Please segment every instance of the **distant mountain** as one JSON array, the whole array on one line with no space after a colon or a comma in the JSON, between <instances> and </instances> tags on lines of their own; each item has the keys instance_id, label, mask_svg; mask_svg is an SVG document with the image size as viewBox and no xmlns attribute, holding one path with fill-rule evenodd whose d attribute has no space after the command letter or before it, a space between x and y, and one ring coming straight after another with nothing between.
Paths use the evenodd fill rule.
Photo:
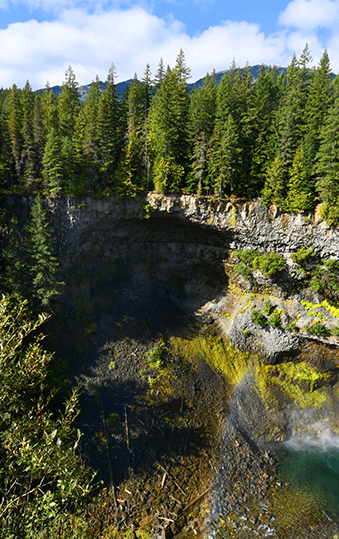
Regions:
<instances>
[{"instance_id":1,"label":"distant mountain","mask_svg":"<svg viewBox=\"0 0 339 539\"><path fill-rule=\"evenodd\" d=\"M79 86L78 91L79 89L80 97L80 101L85 101L88 95L88 93L92 83L89 84L81 86ZM118 83L117 86L121 99L122 98L126 89L133 81L133 79L129 79L129 80ZM62 87L58 85L51 87L52 90L55 95L59 95L62 91ZM102 92L104 90L106 86L106 82L100 82ZM41 92L44 90L38 90Z\"/></svg>"},{"instance_id":2,"label":"distant mountain","mask_svg":"<svg viewBox=\"0 0 339 539\"><path fill-rule=\"evenodd\" d=\"M116 84L121 98L123 97L127 87L133 82L133 78ZM85 101L92 83L79 87L80 99L81 101ZM262 66L260 65L250 66L250 71L254 80L258 77ZM190 92L194 87L197 88L203 84L204 77L194 82L187 85ZM219 84L223 76L228 70L216 72L216 80L217 84ZM283 70L287 74L287 67L275 67L277 75L278 77ZM60 94L62 89L61 86L53 86L51 88L56 95ZM106 82L100 82L102 91L106 88ZM334 73L331 78L334 79L336 75ZM266 70L270 66L264 65ZM240 69L243 71L244 67Z\"/></svg>"}]
</instances>

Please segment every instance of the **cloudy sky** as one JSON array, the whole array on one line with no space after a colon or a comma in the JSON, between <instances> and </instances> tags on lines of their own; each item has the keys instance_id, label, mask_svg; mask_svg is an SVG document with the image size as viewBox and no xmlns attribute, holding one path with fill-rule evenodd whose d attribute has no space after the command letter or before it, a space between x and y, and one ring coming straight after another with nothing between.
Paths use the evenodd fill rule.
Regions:
<instances>
[{"instance_id":1,"label":"cloudy sky","mask_svg":"<svg viewBox=\"0 0 339 539\"><path fill-rule=\"evenodd\" d=\"M141 78L148 61L154 75L161 57L166 65L172 66L181 47L184 51L187 63L192 69L192 82L203 76L214 68L218 71L229 68L233 58L238 66L243 67L245 63L287 66L293 54L300 56L304 47L308 42L313 58L313 64L317 65L325 47L328 51L334 73L339 73L339 0L231 0L0 0L0 87L10 87L14 83L21 87L29 80L34 90L45 86L47 80L51 85L62 84L66 68L71 65L80 84L88 84L98 75L101 80L105 80L111 62L115 64L118 76L117 82L132 78L135 72Z\"/></svg>"}]
</instances>

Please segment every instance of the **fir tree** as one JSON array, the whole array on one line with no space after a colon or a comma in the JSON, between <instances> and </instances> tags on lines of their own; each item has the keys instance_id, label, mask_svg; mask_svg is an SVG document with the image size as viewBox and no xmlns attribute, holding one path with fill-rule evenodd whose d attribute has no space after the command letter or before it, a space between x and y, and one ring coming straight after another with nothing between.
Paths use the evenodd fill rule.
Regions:
<instances>
[{"instance_id":1,"label":"fir tree","mask_svg":"<svg viewBox=\"0 0 339 539\"><path fill-rule=\"evenodd\" d=\"M14 175L17 183L21 184L22 172L22 148L23 144L22 137L22 112L20 98L20 93L15 84L14 84L9 94L7 103L8 125L8 129L11 151L14 167Z\"/></svg>"},{"instance_id":2,"label":"fir tree","mask_svg":"<svg viewBox=\"0 0 339 539\"><path fill-rule=\"evenodd\" d=\"M5 263L5 270L2 283L5 291L10 294L17 302L28 298L31 284L28 268L29 265L27 249L24 232L20 229L17 217L13 215L8 228L9 232L5 246L3 250L3 259Z\"/></svg>"},{"instance_id":3,"label":"fir tree","mask_svg":"<svg viewBox=\"0 0 339 539\"><path fill-rule=\"evenodd\" d=\"M309 93L306 106L307 126L307 134L311 134L314 146L313 153L314 154L319 150L320 138L320 132L327 116L328 110L333 100L333 89L331 85L332 73L330 66L330 62L326 49L323 54L318 67L310 83ZM315 155L311 156L312 159Z\"/></svg>"},{"instance_id":4,"label":"fir tree","mask_svg":"<svg viewBox=\"0 0 339 539\"><path fill-rule=\"evenodd\" d=\"M42 109L42 114L44 130L44 135L46 140L48 134L51 129L58 130L58 103L55 95L50 87L48 81L42 93L41 103Z\"/></svg>"},{"instance_id":5,"label":"fir tree","mask_svg":"<svg viewBox=\"0 0 339 539\"><path fill-rule=\"evenodd\" d=\"M316 158L315 170L317 175L318 181L317 185L321 198L324 203L323 208L323 214L326 220L332 224L339 224L339 92L337 89L333 106L329 110L325 123L320 134L320 146Z\"/></svg>"},{"instance_id":6,"label":"fir tree","mask_svg":"<svg viewBox=\"0 0 339 539\"><path fill-rule=\"evenodd\" d=\"M285 178L285 168L281 158L278 155L267 170L265 185L261 197L264 204L272 204L280 206L284 206Z\"/></svg>"},{"instance_id":7,"label":"fir tree","mask_svg":"<svg viewBox=\"0 0 339 539\"><path fill-rule=\"evenodd\" d=\"M44 208L41 196L38 194L35 199L31 209L31 216L30 220L25 226L27 237L27 247L30 259L29 266L29 270L32 286L32 296L45 308L49 308L52 298L59 294L58 288L62 283L57 280L58 263L56 258L53 254L53 242L50 228Z\"/></svg>"},{"instance_id":8,"label":"fir tree","mask_svg":"<svg viewBox=\"0 0 339 539\"><path fill-rule=\"evenodd\" d=\"M35 168L36 174L38 179L41 179L42 171L43 167L42 162L44 153L44 149L46 140L44 127L43 120L42 101L41 94L37 93L35 97L34 104L33 127L33 135L35 155L34 154Z\"/></svg>"},{"instance_id":9,"label":"fir tree","mask_svg":"<svg viewBox=\"0 0 339 539\"><path fill-rule=\"evenodd\" d=\"M305 169L303 165L303 147L301 144L296 152L290 172L286 204L286 209L299 212L312 209L314 205L315 195L313 182L307 177Z\"/></svg>"},{"instance_id":10,"label":"fir tree","mask_svg":"<svg viewBox=\"0 0 339 539\"><path fill-rule=\"evenodd\" d=\"M63 175L63 165L61 153L61 145L59 136L55 129L52 127L47 137L47 139L42 162L43 166L43 175L47 192L51 194L52 196L57 195L61 192Z\"/></svg>"},{"instance_id":11,"label":"fir tree","mask_svg":"<svg viewBox=\"0 0 339 539\"><path fill-rule=\"evenodd\" d=\"M85 160L85 166L90 182L93 177L96 189L99 189L99 177L100 155L100 144L97 125L98 109L101 93L101 84L97 76L96 79L91 85L83 110L83 116L84 122L82 124L83 130L82 149Z\"/></svg>"},{"instance_id":12,"label":"fir tree","mask_svg":"<svg viewBox=\"0 0 339 539\"><path fill-rule=\"evenodd\" d=\"M161 85L153 99L148 119L148 141L150 149L152 168L152 177L155 187L161 191L168 190L176 190L182 187L185 173L186 159L187 137L188 95L186 85L184 81L180 81L178 76L175 71L168 68L167 72Z\"/></svg>"},{"instance_id":13,"label":"fir tree","mask_svg":"<svg viewBox=\"0 0 339 539\"><path fill-rule=\"evenodd\" d=\"M23 119L22 122L22 136L23 144L21 160L23 164L22 167L23 171L22 172L26 188L31 188L35 181L36 175L35 165L36 157L36 151L34 143L33 124L34 102L34 94L28 80L22 92L21 98Z\"/></svg>"},{"instance_id":14,"label":"fir tree","mask_svg":"<svg viewBox=\"0 0 339 539\"><path fill-rule=\"evenodd\" d=\"M124 179L120 188L123 194L133 195L137 189L147 184L147 171L144 166L147 162L147 155L145 155L145 149L147 152L147 144L145 128L146 118L146 99L145 90L135 74L133 82L127 89L125 95L125 105L127 112L127 127L125 137L124 158L121 163L121 171L119 174Z\"/></svg>"},{"instance_id":15,"label":"fir tree","mask_svg":"<svg viewBox=\"0 0 339 539\"><path fill-rule=\"evenodd\" d=\"M103 187L112 186L115 174L119 161L122 143L122 125L123 127L121 104L118 90L115 81L116 74L114 64L112 64L109 70L105 89L101 96L98 106L97 131L99 139L100 157L100 172L102 176Z\"/></svg>"},{"instance_id":16,"label":"fir tree","mask_svg":"<svg viewBox=\"0 0 339 539\"><path fill-rule=\"evenodd\" d=\"M219 124L214 133L214 139L212 143L214 143L212 161L213 185L214 192L221 197L227 194L237 194L237 190L239 183L239 164L243 150L239 144L239 135L237 131L237 126L231 114L223 125Z\"/></svg>"},{"instance_id":17,"label":"fir tree","mask_svg":"<svg viewBox=\"0 0 339 539\"><path fill-rule=\"evenodd\" d=\"M60 132L61 136L67 136L73 139L77 114L79 113L80 105L78 87L75 75L70 65L65 74L65 81L63 82L61 94L58 99L58 111Z\"/></svg>"},{"instance_id":18,"label":"fir tree","mask_svg":"<svg viewBox=\"0 0 339 539\"><path fill-rule=\"evenodd\" d=\"M252 127L251 160L251 169L250 176L251 182L248 191L252 196L261 191L264 185L266 173L269 164L273 159L275 154L274 133L274 121L278 105L278 92L275 69L270 68L266 69L262 66L258 77L254 83L252 101L248 116Z\"/></svg>"},{"instance_id":19,"label":"fir tree","mask_svg":"<svg viewBox=\"0 0 339 539\"><path fill-rule=\"evenodd\" d=\"M199 194L205 191L209 191L211 187L210 183L211 181L208 164L210 149L210 142L214 130L216 107L216 94L217 92L215 80L215 72L211 75L207 74L205 78L202 86L192 92L190 100L188 127L191 151L191 178L190 187Z\"/></svg>"},{"instance_id":20,"label":"fir tree","mask_svg":"<svg viewBox=\"0 0 339 539\"><path fill-rule=\"evenodd\" d=\"M157 72L156 73L154 79L154 85L156 90L160 87L162 82L163 82L165 75L165 70L163 60L161 57L160 59Z\"/></svg>"}]
</instances>

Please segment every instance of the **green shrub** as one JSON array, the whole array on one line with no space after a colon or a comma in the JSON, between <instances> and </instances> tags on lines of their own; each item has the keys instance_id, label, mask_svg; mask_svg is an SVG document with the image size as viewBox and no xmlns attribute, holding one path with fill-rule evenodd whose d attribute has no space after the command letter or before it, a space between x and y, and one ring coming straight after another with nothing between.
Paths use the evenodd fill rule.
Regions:
<instances>
[{"instance_id":1,"label":"green shrub","mask_svg":"<svg viewBox=\"0 0 339 539\"><path fill-rule=\"evenodd\" d=\"M151 367L158 369L162 367L163 363L163 347L160 345L158 345L150 351L147 355L148 362Z\"/></svg>"},{"instance_id":2,"label":"green shrub","mask_svg":"<svg viewBox=\"0 0 339 539\"><path fill-rule=\"evenodd\" d=\"M254 309L253 309L251 313L251 321L255 324L263 327L269 324L265 316L260 312Z\"/></svg>"},{"instance_id":3,"label":"green shrub","mask_svg":"<svg viewBox=\"0 0 339 539\"><path fill-rule=\"evenodd\" d=\"M116 366L115 362L113 359L109 364L109 370L115 370Z\"/></svg>"},{"instance_id":4,"label":"green shrub","mask_svg":"<svg viewBox=\"0 0 339 539\"><path fill-rule=\"evenodd\" d=\"M258 269L265 275L270 275L278 272L284 269L284 261L283 257L279 254L275 252L261 253L257 250L248 250L244 251L240 250L233 251L233 255L241 261L236 267L237 271L244 276L249 276L249 268Z\"/></svg>"},{"instance_id":5,"label":"green shrub","mask_svg":"<svg viewBox=\"0 0 339 539\"><path fill-rule=\"evenodd\" d=\"M248 330L244 330L243 333L245 337L252 335L250 334L252 333Z\"/></svg>"},{"instance_id":6,"label":"green shrub","mask_svg":"<svg viewBox=\"0 0 339 539\"><path fill-rule=\"evenodd\" d=\"M293 321L289 323L286 328L289 331L299 331L299 328L297 326L295 321Z\"/></svg>"},{"instance_id":7,"label":"green shrub","mask_svg":"<svg viewBox=\"0 0 339 539\"><path fill-rule=\"evenodd\" d=\"M331 335L331 331L323 324L321 322L317 321L312 326L308 326L307 325L306 330L309 334L317 336L322 336L326 338L327 338Z\"/></svg>"},{"instance_id":8,"label":"green shrub","mask_svg":"<svg viewBox=\"0 0 339 539\"><path fill-rule=\"evenodd\" d=\"M248 276L252 273L251 272L249 268L245 263L241 262L240 263L234 266L234 267L237 272L238 273L245 278L250 277Z\"/></svg>"},{"instance_id":9,"label":"green shrub","mask_svg":"<svg viewBox=\"0 0 339 539\"><path fill-rule=\"evenodd\" d=\"M337 325L331 328L333 329L331 330L333 334L337 337L339 337L339 326Z\"/></svg>"},{"instance_id":10,"label":"green shrub","mask_svg":"<svg viewBox=\"0 0 339 539\"><path fill-rule=\"evenodd\" d=\"M295 263L299 265L306 260L311 257L315 256L316 254L313 247L307 248L303 246L290 256Z\"/></svg>"},{"instance_id":11,"label":"green shrub","mask_svg":"<svg viewBox=\"0 0 339 539\"><path fill-rule=\"evenodd\" d=\"M254 259L253 264L253 269L259 269L265 275L272 275L279 272L283 270L284 266L284 259L279 253L275 252L270 252L266 253L261 253Z\"/></svg>"},{"instance_id":12,"label":"green shrub","mask_svg":"<svg viewBox=\"0 0 339 539\"><path fill-rule=\"evenodd\" d=\"M266 316L270 315L271 312L273 308L273 306L270 300L266 300L261 310L263 314L268 315Z\"/></svg>"},{"instance_id":13,"label":"green shrub","mask_svg":"<svg viewBox=\"0 0 339 539\"><path fill-rule=\"evenodd\" d=\"M309 284L310 288L317 293L321 291L324 287L324 283L318 278L319 277L313 276Z\"/></svg>"},{"instance_id":14,"label":"green shrub","mask_svg":"<svg viewBox=\"0 0 339 539\"><path fill-rule=\"evenodd\" d=\"M270 323L271 323L273 327L277 327L281 326L281 313L277 311L275 311L271 314L270 319Z\"/></svg>"},{"instance_id":15,"label":"green shrub","mask_svg":"<svg viewBox=\"0 0 339 539\"><path fill-rule=\"evenodd\" d=\"M329 270L332 270L339 269L339 261L335 259L331 259L325 260L327 259L322 259L322 262L325 267Z\"/></svg>"},{"instance_id":16,"label":"green shrub","mask_svg":"<svg viewBox=\"0 0 339 539\"><path fill-rule=\"evenodd\" d=\"M233 255L237 258L243 263L252 266L254 259L259 255L259 251L257 250L233 250Z\"/></svg>"}]
</instances>

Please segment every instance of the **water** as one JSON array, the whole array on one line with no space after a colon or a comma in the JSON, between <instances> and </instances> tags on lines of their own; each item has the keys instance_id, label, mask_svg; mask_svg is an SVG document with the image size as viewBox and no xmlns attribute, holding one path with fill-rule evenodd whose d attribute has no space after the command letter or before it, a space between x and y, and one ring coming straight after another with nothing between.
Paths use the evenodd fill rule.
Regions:
<instances>
[{"instance_id":1,"label":"water","mask_svg":"<svg viewBox=\"0 0 339 539\"><path fill-rule=\"evenodd\" d=\"M308 434L302 438L294 437L288 442L284 446L279 455L280 464L279 469L279 475L283 481L288 482L295 491L303 493L307 498L312 507L315 512L324 512L331 517L335 517L339 515L339 437L335 435L326 429L322 431L316 424L312 434Z\"/></svg>"}]
</instances>

